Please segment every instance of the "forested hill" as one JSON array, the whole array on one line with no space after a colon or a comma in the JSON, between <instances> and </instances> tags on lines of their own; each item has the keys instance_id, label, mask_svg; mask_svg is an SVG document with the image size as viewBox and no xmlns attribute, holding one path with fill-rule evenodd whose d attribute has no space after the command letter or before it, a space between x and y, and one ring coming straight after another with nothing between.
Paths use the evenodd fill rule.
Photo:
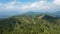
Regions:
<instances>
[{"instance_id":1,"label":"forested hill","mask_svg":"<svg viewBox=\"0 0 60 34\"><path fill-rule=\"evenodd\" d=\"M42 15L38 14L40 15L27 16L26 15L14 16L8 18L0 19L0 34L60 34L60 18L57 18L53 16L47 15L42 14L44 15Z\"/></svg>"}]
</instances>

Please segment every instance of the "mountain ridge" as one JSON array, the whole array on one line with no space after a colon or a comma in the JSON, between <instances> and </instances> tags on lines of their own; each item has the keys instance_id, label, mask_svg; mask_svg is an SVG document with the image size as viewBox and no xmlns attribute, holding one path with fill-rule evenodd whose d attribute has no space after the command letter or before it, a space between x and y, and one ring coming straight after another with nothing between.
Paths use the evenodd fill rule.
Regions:
<instances>
[{"instance_id":1,"label":"mountain ridge","mask_svg":"<svg viewBox=\"0 0 60 34\"><path fill-rule=\"evenodd\" d=\"M15 16L19 15L22 15L29 16L42 14L47 14L55 17L59 17L60 19L60 11L52 12L54 13L44 12L36 12L30 11L32 12L27 12L22 14L18 13L13 13L9 14L11 13L5 13L7 14L4 13L0 14L0 18L2 18L14 16L17 15Z\"/></svg>"}]
</instances>

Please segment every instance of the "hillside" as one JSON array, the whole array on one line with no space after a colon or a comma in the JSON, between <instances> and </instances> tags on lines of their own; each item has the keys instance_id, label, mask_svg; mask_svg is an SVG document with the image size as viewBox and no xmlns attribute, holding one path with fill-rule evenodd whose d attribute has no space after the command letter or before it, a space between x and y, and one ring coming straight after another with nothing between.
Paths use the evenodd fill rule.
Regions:
<instances>
[{"instance_id":1,"label":"hillside","mask_svg":"<svg viewBox=\"0 0 60 34\"><path fill-rule=\"evenodd\" d=\"M17 16L13 16L8 18L0 19L0 34L60 34L60 18L58 18L48 15L40 14L42 15L38 14L40 15L36 14L38 15L29 16L23 15Z\"/></svg>"}]
</instances>

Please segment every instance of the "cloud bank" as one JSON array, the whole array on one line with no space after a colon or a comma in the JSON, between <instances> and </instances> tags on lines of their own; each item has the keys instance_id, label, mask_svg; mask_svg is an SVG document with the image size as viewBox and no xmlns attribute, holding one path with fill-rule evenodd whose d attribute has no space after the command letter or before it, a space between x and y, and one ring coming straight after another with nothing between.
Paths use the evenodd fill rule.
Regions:
<instances>
[{"instance_id":1,"label":"cloud bank","mask_svg":"<svg viewBox=\"0 0 60 34\"><path fill-rule=\"evenodd\" d=\"M47 11L52 12L56 11L60 11L60 0L54 0L50 2L48 1L50 0L46 1L48 0L43 0L37 1L30 3L32 2L24 3L20 1L14 0L13 1L6 3L4 3L0 2L0 12L4 12L6 11L10 12L8 11L12 12L16 12L14 11L19 12L25 12L32 11L36 12L43 11L43 12Z\"/></svg>"}]
</instances>

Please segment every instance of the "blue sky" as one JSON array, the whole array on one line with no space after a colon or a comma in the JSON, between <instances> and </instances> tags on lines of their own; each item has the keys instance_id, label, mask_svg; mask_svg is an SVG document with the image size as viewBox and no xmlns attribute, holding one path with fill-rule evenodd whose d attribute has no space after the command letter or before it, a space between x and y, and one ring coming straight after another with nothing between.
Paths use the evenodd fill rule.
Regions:
<instances>
[{"instance_id":1,"label":"blue sky","mask_svg":"<svg viewBox=\"0 0 60 34\"><path fill-rule=\"evenodd\" d=\"M31 2L29 3L33 2L37 2L42 0L15 0L18 1L25 3L28 3ZM12 1L16 1L14 0L0 0L1 3L7 3ZM52 0L46 0L49 2L54 1Z\"/></svg>"},{"instance_id":2,"label":"blue sky","mask_svg":"<svg viewBox=\"0 0 60 34\"><path fill-rule=\"evenodd\" d=\"M0 0L0 2L5 3L13 1L17 1L25 3L30 2L35 2L40 0Z\"/></svg>"},{"instance_id":3,"label":"blue sky","mask_svg":"<svg viewBox=\"0 0 60 34\"><path fill-rule=\"evenodd\" d=\"M0 12L6 12L4 11L13 12L25 12L32 11L36 12L43 11L41 12L50 11L48 12L56 11L60 11L60 0L0 0Z\"/></svg>"}]
</instances>

